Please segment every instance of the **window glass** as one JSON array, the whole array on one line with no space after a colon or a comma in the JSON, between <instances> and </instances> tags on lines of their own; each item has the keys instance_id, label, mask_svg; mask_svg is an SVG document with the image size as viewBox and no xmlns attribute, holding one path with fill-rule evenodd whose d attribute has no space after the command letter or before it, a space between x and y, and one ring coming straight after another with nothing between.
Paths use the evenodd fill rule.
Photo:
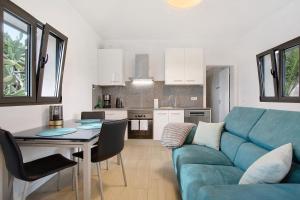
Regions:
<instances>
[{"instance_id":1,"label":"window glass","mask_svg":"<svg viewBox=\"0 0 300 200\"><path fill-rule=\"evenodd\" d=\"M273 76L271 72L272 72L272 66L271 55L270 54L263 56L260 60L261 74L263 90L263 96L268 97L274 97L275 95L274 85Z\"/></svg>"},{"instance_id":2,"label":"window glass","mask_svg":"<svg viewBox=\"0 0 300 200\"><path fill-rule=\"evenodd\" d=\"M61 77L62 58L64 49L64 43L62 40L51 34L49 34L47 48L47 60L48 60L44 67L44 74L42 88L42 92L41 96L44 97L56 97L58 96L60 79Z\"/></svg>"},{"instance_id":3,"label":"window glass","mask_svg":"<svg viewBox=\"0 0 300 200\"><path fill-rule=\"evenodd\" d=\"M31 96L30 91L31 70L30 65L30 25L24 22L7 12L4 12L3 37L3 97L11 97L20 96L22 97L27 96Z\"/></svg>"},{"instance_id":4,"label":"window glass","mask_svg":"<svg viewBox=\"0 0 300 200\"><path fill-rule=\"evenodd\" d=\"M37 27L36 38L37 42L36 40L36 67L37 65L36 70L38 70L39 62L40 51L41 47L42 39L43 30L41 28Z\"/></svg>"},{"instance_id":5,"label":"window glass","mask_svg":"<svg viewBox=\"0 0 300 200\"><path fill-rule=\"evenodd\" d=\"M283 55L283 92L284 96L289 97L299 97L299 46L297 46L284 50Z\"/></svg>"}]
</instances>

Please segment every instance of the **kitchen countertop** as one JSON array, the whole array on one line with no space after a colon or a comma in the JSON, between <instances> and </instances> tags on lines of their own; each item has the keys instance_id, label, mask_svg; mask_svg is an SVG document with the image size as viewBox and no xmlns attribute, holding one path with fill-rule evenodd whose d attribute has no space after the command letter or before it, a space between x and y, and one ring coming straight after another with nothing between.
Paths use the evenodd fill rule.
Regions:
<instances>
[{"instance_id":1,"label":"kitchen countertop","mask_svg":"<svg viewBox=\"0 0 300 200\"><path fill-rule=\"evenodd\" d=\"M136 110L145 110L149 109L154 110L199 110L197 109L202 110L211 110L211 108L195 107L168 107L152 108L147 107L143 108L136 108L127 107L123 108L97 108L92 110L95 111L119 111Z\"/></svg>"}]
</instances>

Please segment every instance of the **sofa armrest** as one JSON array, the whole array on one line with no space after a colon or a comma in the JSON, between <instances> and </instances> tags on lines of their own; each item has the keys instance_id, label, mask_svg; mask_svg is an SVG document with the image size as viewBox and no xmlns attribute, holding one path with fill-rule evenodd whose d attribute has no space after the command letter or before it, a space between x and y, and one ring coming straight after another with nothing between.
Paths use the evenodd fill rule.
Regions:
<instances>
[{"instance_id":1,"label":"sofa armrest","mask_svg":"<svg viewBox=\"0 0 300 200\"><path fill-rule=\"evenodd\" d=\"M226 185L208 186L204 186L200 188L197 192L197 197L193 200L298 200L300 197L300 184L255 184L253 185Z\"/></svg>"},{"instance_id":2,"label":"sofa armrest","mask_svg":"<svg viewBox=\"0 0 300 200\"><path fill-rule=\"evenodd\" d=\"M197 126L194 126L191 130L186 138L185 142L183 143L186 144L192 144L192 142L196 132Z\"/></svg>"}]
</instances>

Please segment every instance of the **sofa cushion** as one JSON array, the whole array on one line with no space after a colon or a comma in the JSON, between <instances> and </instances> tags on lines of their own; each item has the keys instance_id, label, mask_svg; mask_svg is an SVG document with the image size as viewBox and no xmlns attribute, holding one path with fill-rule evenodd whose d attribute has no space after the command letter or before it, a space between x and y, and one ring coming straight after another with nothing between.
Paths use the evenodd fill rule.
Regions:
<instances>
[{"instance_id":1,"label":"sofa cushion","mask_svg":"<svg viewBox=\"0 0 300 200\"><path fill-rule=\"evenodd\" d=\"M250 140L260 146L266 149L271 150L280 146L288 143L292 143L294 152L295 161L300 162L300 112L283 111L275 110L267 110L251 131L249 135Z\"/></svg>"},{"instance_id":2,"label":"sofa cushion","mask_svg":"<svg viewBox=\"0 0 300 200\"><path fill-rule=\"evenodd\" d=\"M250 185L227 185L205 186L201 187L194 191L194 198L190 198L189 200L298 200L300 195L300 184L252 184Z\"/></svg>"},{"instance_id":3,"label":"sofa cushion","mask_svg":"<svg viewBox=\"0 0 300 200\"><path fill-rule=\"evenodd\" d=\"M240 147L237 153L236 157L234 161L234 165L245 171L247 170L249 166L253 164L256 160L265 154L269 152L268 151L264 149L259 147L252 143L243 143Z\"/></svg>"},{"instance_id":4,"label":"sofa cushion","mask_svg":"<svg viewBox=\"0 0 300 200\"><path fill-rule=\"evenodd\" d=\"M231 166L232 164L228 157L225 156L222 152L208 147L197 145L185 145L180 148L173 150L173 162L175 169L175 171L177 174L183 164L200 164L219 165L226 165Z\"/></svg>"},{"instance_id":5,"label":"sofa cushion","mask_svg":"<svg viewBox=\"0 0 300 200\"><path fill-rule=\"evenodd\" d=\"M247 139L250 131L263 114L265 111L265 109L254 108L240 107L236 107L226 116L225 121L225 130L228 132L232 133L245 139Z\"/></svg>"},{"instance_id":6,"label":"sofa cushion","mask_svg":"<svg viewBox=\"0 0 300 200\"><path fill-rule=\"evenodd\" d=\"M221 139L221 151L228 157L229 157L232 162L234 161L236 154L238 150L241 145L242 144L246 142L246 140L242 138L235 135L231 134L228 132L223 132Z\"/></svg>"},{"instance_id":7,"label":"sofa cushion","mask_svg":"<svg viewBox=\"0 0 300 200\"><path fill-rule=\"evenodd\" d=\"M197 126L194 126L186 138L185 142L183 143L186 144L192 144L193 139L197 129Z\"/></svg>"},{"instance_id":8,"label":"sofa cushion","mask_svg":"<svg viewBox=\"0 0 300 200\"><path fill-rule=\"evenodd\" d=\"M195 193L200 187L210 185L223 185L238 184L239 180L243 174L243 171L235 167L231 166L210 165L194 164L183 164L180 174L181 184L182 200L191 200L196 199Z\"/></svg>"},{"instance_id":9,"label":"sofa cushion","mask_svg":"<svg viewBox=\"0 0 300 200\"><path fill-rule=\"evenodd\" d=\"M293 153L292 144L288 143L269 152L258 159L249 167L243 175L239 183L240 184L249 184L278 183L282 181L286 176L289 172L291 167Z\"/></svg>"}]
</instances>

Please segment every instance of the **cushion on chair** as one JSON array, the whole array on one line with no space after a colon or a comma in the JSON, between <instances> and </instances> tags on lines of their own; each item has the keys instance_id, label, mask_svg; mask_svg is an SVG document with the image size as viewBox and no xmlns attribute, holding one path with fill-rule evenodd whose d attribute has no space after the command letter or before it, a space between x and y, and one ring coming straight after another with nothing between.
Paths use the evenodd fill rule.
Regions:
<instances>
[{"instance_id":1,"label":"cushion on chair","mask_svg":"<svg viewBox=\"0 0 300 200\"><path fill-rule=\"evenodd\" d=\"M261 117L265 111L265 109L254 108L240 107L236 107L226 116L225 121L225 129L226 131L234 134L245 139L247 139L249 133L252 128Z\"/></svg>"},{"instance_id":2,"label":"cushion on chair","mask_svg":"<svg viewBox=\"0 0 300 200\"><path fill-rule=\"evenodd\" d=\"M222 152L208 147L196 145L185 145L180 148L173 150L173 163L175 168L175 172L179 173L178 172L183 164L200 164L219 165L227 165L231 167L232 163Z\"/></svg>"},{"instance_id":3,"label":"cushion on chair","mask_svg":"<svg viewBox=\"0 0 300 200\"><path fill-rule=\"evenodd\" d=\"M192 144L193 139L197 129L197 126L194 126L191 130L186 138L185 142L183 143L186 144Z\"/></svg>"},{"instance_id":4,"label":"cushion on chair","mask_svg":"<svg viewBox=\"0 0 300 200\"><path fill-rule=\"evenodd\" d=\"M292 143L295 157L295 161L300 162L300 112L283 111L275 110L268 110L262 117L252 130L249 135L250 140L254 143L268 150L272 150L280 146L288 143Z\"/></svg>"},{"instance_id":5,"label":"cushion on chair","mask_svg":"<svg viewBox=\"0 0 300 200\"><path fill-rule=\"evenodd\" d=\"M192 200L197 198L195 191L197 191L200 187L208 185L223 185L238 184L240 179L243 174L243 171L235 167L231 166L210 165L188 164L184 164L180 172L181 187L182 197L183 200Z\"/></svg>"},{"instance_id":6,"label":"cushion on chair","mask_svg":"<svg viewBox=\"0 0 300 200\"><path fill-rule=\"evenodd\" d=\"M34 181L41 178L60 171L62 170L76 165L77 163L73 161L66 158L60 154L55 154L46 157L35 160L30 162L24 163L24 168L25 172L28 177L29 178L25 181Z\"/></svg>"},{"instance_id":7,"label":"cushion on chair","mask_svg":"<svg viewBox=\"0 0 300 200\"><path fill-rule=\"evenodd\" d=\"M264 149L259 147L252 143L243 143L240 147L237 153L236 157L234 161L234 165L245 171L247 170L249 166L253 164L256 160L265 154L269 152L268 151Z\"/></svg>"},{"instance_id":8,"label":"cushion on chair","mask_svg":"<svg viewBox=\"0 0 300 200\"><path fill-rule=\"evenodd\" d=\"M232 134L228 132L223 132L221 139L221 151L228 157L229 157L232 162L233 162L236 156L238 150L241 145L246 142L246 140L238 136Z\"/></svg>"},{"instance_id":9,"label":"cushion on chair","mask_svg":"<svg viewBox=\"0 0 300 200\"><path fill-rule=\"evenodd\" d=\"M292 162L293 153L292 144L290 143L281 146L264 155L258 159L249 167L240 180L239 184L254 184L273 183L277 183L281 182L286 175L287 175L290 170Z\"/></svg>"}]
</instances>

